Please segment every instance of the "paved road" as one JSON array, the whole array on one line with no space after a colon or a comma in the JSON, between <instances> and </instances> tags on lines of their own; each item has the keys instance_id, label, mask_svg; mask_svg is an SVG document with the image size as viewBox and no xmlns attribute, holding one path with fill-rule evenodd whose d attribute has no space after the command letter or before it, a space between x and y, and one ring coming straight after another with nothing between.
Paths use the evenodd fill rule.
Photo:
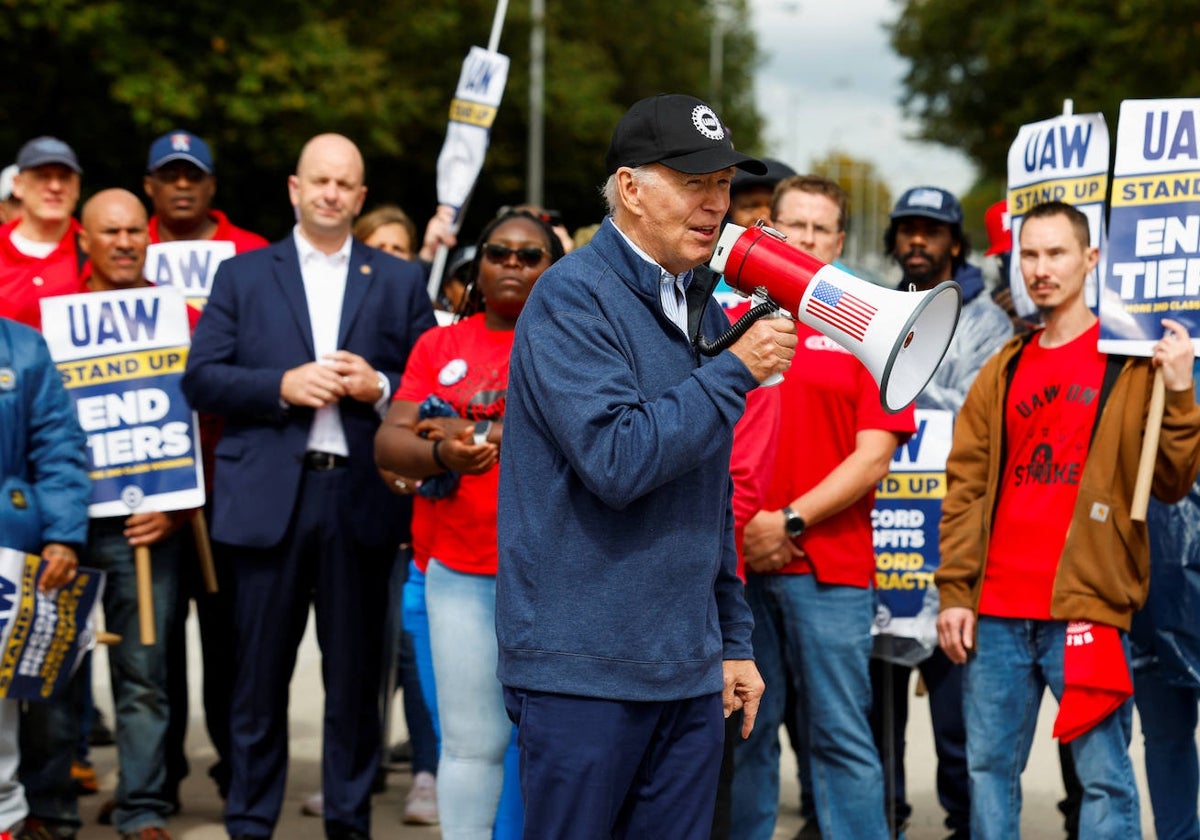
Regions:
<instances>
[{"instance_id":1,"label":"paved road","mask_svg":"<svg viewBox=\"0 0 1200 840\"><path fill-rule=\"evenodd\" d=\"M284 812L275 836L281 840L322 840L321 820L300 815L300 803L319 786L320 727L322 695L318 652L311 622L303 644L292 688L291 729L291 762ZM226 840L221 820L221 801L204 772L214 759L198 713L200 709L198 647L194 618L189 624L189 660L193 667L191 693L192 719L188 745L193 774L185 781L181 795L183 810L168 826L175 840ZM1022 837L1026 840L1059 840L1065 836L1055 804L1062 794L1056 749L1050 734L1055 708L1052 699L1044 703L1031 758L1024 777L1025 804L1022 819ZM935 761L926 699L914 697L910 713L908 787L916 812L906 840L932 840L946 836L934 787ZM389 773L387 789L375 798L373 836L377 840L430 840L441 836L437 828L405 826L401 824L404 795L412 781L408 771ZM95 814L116 785L115 747L93 749L93 761L100 775L102 793L80 800L86 825L79 840L112 840L114 830L95 823ZM791 840L800 827L794 759L785 748L780 818L774 840ZM1132 749L1142 791L1143 824L1147 839L1154 837L1142 769L1141 730L1137 730ZM112 705L107 680L107 664L101 652L97 660L97 701L110 721ZM392 740L404 740L403 719L398 706Z\"/></svg>"}]
</instances>

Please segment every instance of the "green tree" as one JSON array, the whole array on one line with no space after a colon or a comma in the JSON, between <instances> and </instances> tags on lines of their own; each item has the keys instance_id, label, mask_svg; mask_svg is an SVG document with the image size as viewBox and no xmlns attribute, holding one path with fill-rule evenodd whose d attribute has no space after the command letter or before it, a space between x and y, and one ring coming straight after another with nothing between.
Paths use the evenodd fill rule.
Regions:
<instances>
[{"instance_id":1,"label":"green tree","mask_svg":"<svg viewBox=\"0 0 1200 840\"><path fill-rule=\"evenodd\" d=\"M813 162L812 171L837 182L848 195L848 212L846 236L842 260L858 275L867 279L878 279L888 271L891 262L883 253L883 237L892 203L892 193L874 163L855 158L843 151L836 150Z\"/></svg>"},{"instance_id":2,"label":"green tree","mask_svg":"<svg viewBox=\"0 0 1200 840\"><path fill-rule=\"evenodd\" d=\"M1073 99L1076 113L1102 112L1113 134L1122 99L1195 96L1200 87L1200 67L1193 58L1200 33L1200 0L1163 3L1158 0L1030 0L1018 3L989 3L982 0L903 0L899 17L892 30L892 44L899 55L910 62L903 101L909 114L919 119L922 137L964 150L976 161L985 177L1005 178L1008 148L1021 125L1061 114L1063 99Z\"/></svg>"},{"instance_id":3,"label":"green tree","mask_svg":"<svg viewBox=\"0 0 1200 840\"><path fill-rule=\"evenodd\" d=\"M269 3L232 3L222 0L151 4L129 0L0 0L0 71L9 82L0 91L0 154L14 157L20 144L36 134L56 134L75 146L85 170L85 194L111 185L140 190L147 146L154 136L177 126L193 130L213 143L219 178L218 203L240 223L278 237L290 224L285 182L304 140L321 131L339 131L356 140L368 161L369 204L396 200L422 222L435 207L436 159L444 138L448 111L463 59L472 45L487 46L495 0L279 0ZM604 212L596 189L604 177L603 158L612 127L629 103L654 92L707 92L711 6L682 7L671 0L548 0L546 66L546 200L576 226L596 220ZM463 227L468 236L501 204L523 201L528 117L529 4L511 3L499 47L513 62L487 160ZM755 56L743 0L724 0L732 9L725 53L723 116L747 150L756 149L761 124L749 94Z\"/></svg>"}]
</instances>

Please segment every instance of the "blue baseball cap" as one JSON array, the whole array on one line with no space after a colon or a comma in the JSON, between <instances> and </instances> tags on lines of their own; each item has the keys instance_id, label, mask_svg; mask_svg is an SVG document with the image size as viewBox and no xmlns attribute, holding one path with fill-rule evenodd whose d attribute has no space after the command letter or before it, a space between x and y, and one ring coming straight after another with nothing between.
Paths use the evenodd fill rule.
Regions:
<instances>
[{"instance_id":1,"label":"blue baseball cap","mask_svg":"<svg viewBox=\"0 0 1200 840\"><path fill-rule=\"evenodd\" d=\"M81 175L82 170L75 153L70 146L60 139L49 136L41 136L28 141L18 152L16 163L19 171L46 165L56 164L64 166Z\"/></svg>"},{"instance_id":2,"label":"blue baseball cap","mask_svg":"<svg viewBox=\"0 0 1200 840\"><path fill-rule=\"evenodd\" d=\"M949 192L940 188L928 186L913 187L903 194L890 214L890 220L905 217L925 217L954 226L961 226L963 222L963 210L957 198Z\"/></svg>"},{"instance_id":3,"label":"blue baseball cap","mask_svg":"<svg viewBox=\"0 0 1200 840\"><path fill-rule=\"evenodd\" d=\"M161 136L151 144L148 157L147 172L153 172L170 162L183 160L193 164L208 174L212 175L214 167L211 152L204 140L192 133L178 128Z\"/></svg>"}]
</instances>

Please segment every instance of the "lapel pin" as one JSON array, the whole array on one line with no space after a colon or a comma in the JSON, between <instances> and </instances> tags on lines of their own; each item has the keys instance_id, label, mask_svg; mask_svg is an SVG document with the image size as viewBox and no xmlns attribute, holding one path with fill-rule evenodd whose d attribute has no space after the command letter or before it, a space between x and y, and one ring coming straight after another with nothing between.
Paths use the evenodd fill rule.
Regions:
<instances>
[{"instance_id":1,"label":"lapel pin","mask_svg":"<svg viewBox=\"0 0 1200 840\"><path fill-rule=\"evenodd\" d=\"M360 265L360 272L364 275L370 275L372 270L370 266L366 264Z\"/></svg>"}]
</instances>

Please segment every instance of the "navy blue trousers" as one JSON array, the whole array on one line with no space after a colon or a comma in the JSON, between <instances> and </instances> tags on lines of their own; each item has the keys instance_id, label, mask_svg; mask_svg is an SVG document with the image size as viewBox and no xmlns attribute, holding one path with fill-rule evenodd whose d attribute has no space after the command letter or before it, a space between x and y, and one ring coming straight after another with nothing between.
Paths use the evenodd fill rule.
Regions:
<instances>
[{"instance_id":1,"label":"navy blue trousers","mask_svg":"<svg viewBox=\"0 0 1200 840\"><path fill-rule=\"evenodd\" d=\"M346 470L306 471L291 526L281 545L266 550L228 546L234 572L235 628L239 655L231 711L231 781L224 822L230 835L271 836L283 803L288 755L287 718L289 687L310 604L314 604L325 694L321 775L327 834L351 828L369 834L371 788L380 753L381 726L378 702L389 579L396 546L372 547L356 543L352 527L340 518L349 479Z\"/></svg>"},{"instance_id":2,"label":"navy blue trousers","mask_svg":"<svg viewBox=\"0 0 1200 840\"><path fill-rule=\"evenodd\" d=\"M524 837L542 840L608 840L612 838L655 838L659 840L709 840L724 742L724 719L720 693L670 702L628 702L505 688L505 703L510 717L517 724L522 797L525 811Z\"/></svg>"}]
</instances>

